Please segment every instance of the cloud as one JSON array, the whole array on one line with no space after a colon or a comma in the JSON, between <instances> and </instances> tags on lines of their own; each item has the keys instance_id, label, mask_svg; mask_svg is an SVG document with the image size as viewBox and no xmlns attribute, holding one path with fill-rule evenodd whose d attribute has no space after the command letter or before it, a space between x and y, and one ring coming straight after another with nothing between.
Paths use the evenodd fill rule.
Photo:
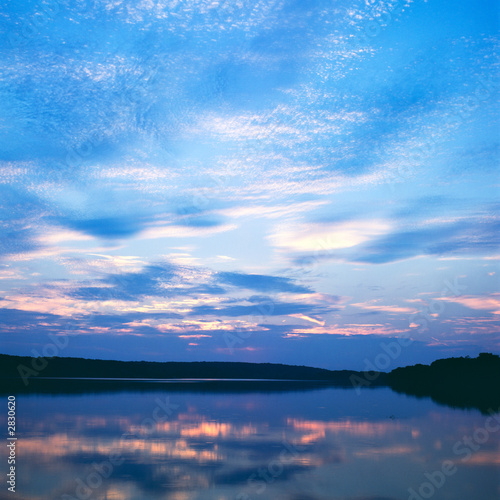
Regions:
<instances>
[{"instance_id":1,"label":"cloud","mask_svg":"<svg viewBox=\"0 0 500 500\"><path fill-rule=\"evenodd\" d=\"M138 233L141 227L139 221L130 216L118 216L114 217L110 217L90 219L71 219L63 217L58 219L58 223L72 229L95 237L112 239L119 238L126 238Z\"/></svg>"},{"instance_id":2,"label":"cloud","mask_svg":"<svg viewBox=\"0 0 500 500\"><path fill-rule=\"evenodd\" d=\"M25 311L3 307L0 310L0 323L3 325L19 326L24 323L28 323L35 325L41 322L57 322L61 317L60 315L48 312L44 313L33 311Z\"/></svg>"},{"instance_id":3,"label":"cloud","mask_svg":"<svg viewBox=\"0 0 500 500\"><path fill-rule=\"evenodd\" d=\"M435 300L441 300L443 301L457 303L471 309L480 310L487 310L497 315L500 314L500 293L494 293L489 295L479 296L468 295L453 297L440 297Z\"/></svg>"},{"instance_id":4,"label":"cloud","mask_svg":"<svg viewBox=\"0 0 500 500\"><path fill-rule=\"evenodd\" d=\"M36 239L38 214L43 211L47 210L47 206L34 195L23 190L20 186L12 185L5 185L0 183L0 229L2 233L0 239L0 256L25 253L39 249L40 245Z\"/></svg>"},{"instance_id":5,"label":"cloud","mask_svg":"<svg viewBox=\"0 0 500 500\"><path fill-rule=\"evenodd\" d=\"M268 317L304 313L306 317L338 309L338 298L330 297L325 301L320 299L325 294L317 294L308 288L295 284L292 280L273 276L223 272L215 272L208 269L165 262L147 265L138 271L124 272L130 262L135 266L134 258L117 260L120 264L113 272L103 274L101 266L96 269L102 277L78 281L62 280L43 285L27 287L5 296L2 307L42 313L52 312L68 318L78 318L82 321L91 321L95 326L107 328L119 322L125 329L130 321L137 327L152 329L159 332L178 328L187 331L196 327L193 321L204 322L203 316L231 317L248 316ZM275 293L276 297L265 295L241 295L243 290ZM168 319L189 317L189 323L174 325ZM225 330L222 326L210 320L209 324L216 330ZM141 314L147 315L152 321L145 321Z\"/></svg>"},{"instance_id":6,"label":"cloud","mask_svg":"<svg viewBox=\"0 0 500 500\"><path fill-rule=\"evenodd\" d=\"M399 313L411 314L417 312L418 310L414 308L409 307L405 307L393 305L388 305L380 304L381 299L374 299L368 302L360 303L350 303L349 306L357 307L365 310L378 312Z\"/></svg>"},{"instance_id":7,"label":"cloud","mask_svg":"<svg viewBox=\"0 0 500 500\"><path fill-rule=\"evenodd\" d=\"M276 205L272 204L266 205L243 205L216 210L216 212L221 214L224 216L232 218L253 217L273 219L278 219L292 216L314 210L322 206L330 204L327 200L313 200L315 201L296 202L292 204L282 205Z\"/></svg>"},{"instance_id":8,"label":"cloud","mask_svg":"<svg viewBox=\"0 0 500 500\"><path fill-rule=\"evenodd\" d=\"M234 320L224 321L219 319L213 320L209 320L205 319L201 320L183 320L180 322L165 322L164 319L146 319L139 321L133 321L125 324L133 328L148 326L162 333L168 333L179 334L202 331L207 333L203 335L177 335L181 338L209 338L214 334L216 335L223 331L265 331L268 329L261 326L256 323L242 320Z\"/></svg>"},{"instance_id":9,"label":"cloud","mask_svg":"<svg viewBox=\"0 0 500 500\"><path fill-rule=\"evenodd\" d=\"M494 208L487 205L477 210L475 214L462 215L451 212L449 217L441 215L430 218L424 218L440 209L436 207L429 208L423 205L421 213L417 211L415 203L409 203L410 211L403 209L397 214L399 218L383 220L363 221L356 219L331 223L326 218L325 222L299 226L297 230L276 231L270 239L278 249L285 249L293 255L293 261L299 265L310 262L337 261L372 264L384 264L421 256L458 257L471 255L488 257L495 254L500 244L500 226ZM444 198L436 198L437 205L444 203ZM413 229L405 228L413 225Z\"/></svg>"},{"instance_id":10,"label":"cloud","mask_svg":"<svg viewBox=\"0 0 500 500\"><path fill-rule=\"evenodd\" d=\"M101 286L87 286L79 287L70 294L76 298L88 300L136 300L142 296L163 296L170 295L168 292L168 286L176 275L176 267L166 264L160 265L149 265L144 267L140 272L120 273L111 274L97 282Z\"/></svg>"},{"instance_id":11,"label":"cloud","mask_svg":"<svg viewBox=\"0 0 500 500\"><path fill-rule=\"evenodd\" d=\"M353 261L369 263L386 263L410 258L423 255L433 255L438 256L472 254L487 254L498 249L500 229L500 222L477 219L456 222L431 224L426 227L410 231L399 231L378 239L363 248L353 256Z\"/></svg>"},{"instance_id":12,"label":"cloud","mask_svg":"<svg viewBox=\"0 0 500 500\"><path fill-rule=\"evenodd\" d=\"M407 329L398 329L388 324L352 324L336 325L325 326L303 327L294 327L291 331L289 335L292 336L297 334L302 335L329 335L352 336L366 336L377 335L398 337L398 334L409 332Z\"/></svg>"},{"instance_id":13,"label":"cloud","mask_svg":"<svg viewBox=\"0 0 500 500\"><path fill-rule=\"evenodd\" d=\"M280 292L303 293L308 293L312 292L309 288L293 283L290 279L286 278L262 275L238 273L234 272L221 272L217 274L217 279L220 283L246 289L262 292Z\"/></svg>"},{"instance_id":14,"label":"cloud","mask_svg":"<svg viewBox=\"0 0 500 500\"><path fill-rule=\"evenodd\" d=\"M223 317L221 316L234 317L245 316L262 317L263 321L267 318L278 316L302 313L312 314L324 312L325 308L298 303L283 303L269 300L262 303L249 306L247 305L238 305L221 307L207 306L199 306L195 307L191 310L190 315L195 316L203 316L205 315ZM337 310L334 308L328 308L329 311Z\"/></svg>"},{"instance_id":15,"label":"cloud","mask_svg":"<svg viewBox=\"0 0 500 500\"><path fill-rule=\"evenodd\" d=\"M351 248L373 239L382 234L388 233L391 227L390 222L381 220L355 220L336 223L313 223L296 225L292 228L287 228L279 229L270 236L270 240L275 247L282 248L291 252L315 252Z\"/></svg>"},{"instance_id":16,"label":"cloud","mask_svg":"<svg viewBox=\"0 0 500 500\"><path fill-rule=\"evenodd\" d=\"M26 253L38 250L41 246L35 242L34 231L30 228L23 229L15 229L4 231L0 240L0 255L8 255Z\"/></svg>"},{"instance_id":17,"label":"cloud","mask_svg":"<svg viewBox=\"0 0 500 500\"><path fill-rule=\"evenodd\" d=\"M309 316L302 314L291 314L288 316L293 317L299 319L301 319L308 322L319 324L320 326L324 326L325 322L326 321L321 321Z\"/></svg>"}]
</instances>

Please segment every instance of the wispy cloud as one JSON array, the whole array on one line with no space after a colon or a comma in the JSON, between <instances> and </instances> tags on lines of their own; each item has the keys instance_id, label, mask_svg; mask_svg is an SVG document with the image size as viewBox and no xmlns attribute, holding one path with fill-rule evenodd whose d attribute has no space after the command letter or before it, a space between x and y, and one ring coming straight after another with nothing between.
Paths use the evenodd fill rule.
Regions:
<instances>
[{"instance_id":1,"label":"wispy cloud","mask_svg":"<svg viewBox=\"0 0 500 500\"><path fill-rule=\"evenodd\" d=\"M471 309L480 310L485 310L490 311L496 315L500 314L500 293L492 293L494 294L479 296L467 295L456 297L440 297L435 300L440 300L459 304Z\"/></svg>"},{"instance_id":2,"label":"wispy cloud","mask_svg":"<svg viewBox=\"0 0 500 500\"><path fill-rule=\"evenodd\" d=\"M414 308L394 305L385 305L380 303L382 299L374 299L368 302L360 303L351 303L348 305L370 311L381 312L393 313L400 314L398 313L411 314L417 312L418 310Z\"/></svg>"},{"instance_id":3,"label":"wispy cloud","mask_svg":"<svg viewBox=\"0 0 500 500\"><path fill-rule=\"evenodd\" d=\"M314 335L326 335L355 336L377 335L397 337L399 334L407 332L408 330L395 328L389 325L379 324L348 324L344 325L337 325L300 328L293 328L291 334Z\"/></svg>"}]
</instances>

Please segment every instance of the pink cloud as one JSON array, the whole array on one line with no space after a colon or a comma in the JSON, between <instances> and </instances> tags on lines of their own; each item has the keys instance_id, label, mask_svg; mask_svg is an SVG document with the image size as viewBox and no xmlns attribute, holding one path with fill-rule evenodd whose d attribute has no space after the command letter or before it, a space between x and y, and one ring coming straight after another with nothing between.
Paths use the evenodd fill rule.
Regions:
<instances>
[{"instance_id":1,"label":"pink cloud","mask_svg":"<svg viewBox=\"0 0 500 500\"><path fill-rule=\"evenodd\" d=\"M494 314L500 314L500 293L493 293L486 296L471 295L454 297L445 297L435 299L440 300L448 302L457 303L471 309L480 310L486 310L490 311Z\"/></svg>"}]
</instances>

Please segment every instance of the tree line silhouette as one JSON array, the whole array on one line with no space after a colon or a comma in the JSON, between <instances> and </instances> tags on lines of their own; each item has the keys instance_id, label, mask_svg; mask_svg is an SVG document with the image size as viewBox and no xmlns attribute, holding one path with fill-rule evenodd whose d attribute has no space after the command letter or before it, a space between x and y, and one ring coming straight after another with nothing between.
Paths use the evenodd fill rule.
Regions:
<instances>
[{"instance_id":1,"label":"tree line silhouette","mask_svg":"<svg viewBox=\"0 0 500 500\"><path fill-rule=\"evenodd\" d=\"M388 373L361 372L352 370L330 370L310 367L268 363L222 362L160 362L104 360L66 357L38 358L0 354L0 393L31 392L96 392L114 390L151 390L153 385L144 386L139 379L203 379L203 385L198 384L189 386L179 381L168 385L169 390L225 391L229 390L238 392L300 390L327 386L344 387L353 387L352 378L370 380L368 388L389 387L397 392L420 397L430 397L436 402L462 408L477 408L483 412L500 411L500 356L489 353L481 353L477 358L463 357L437 360L429 365L419 364L395 369ZM155 389L165 389L164 384L154 384ZM111 379L130 379L117 381Z\"/></svg>"}]
</instances>

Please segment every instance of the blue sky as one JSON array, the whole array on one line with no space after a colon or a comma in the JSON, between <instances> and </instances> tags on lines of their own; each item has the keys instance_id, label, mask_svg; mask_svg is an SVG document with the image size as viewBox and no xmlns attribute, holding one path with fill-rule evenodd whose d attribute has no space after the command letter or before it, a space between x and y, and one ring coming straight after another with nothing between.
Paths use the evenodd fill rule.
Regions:
<instances>
[{"instance_id":1,"label":"blue sky","mask_svg":"<svg viewBox=\"0 0 500 500\"><path fill-rule=\"evenodd\" d=\"M278 362L335 368L364 368L401 339L410 339L390 361L388 368L450 356L500 351L498 272L498 11L494 2L436 0L380 2L266 1L205 1L11 0L0 6L0 132L0 230L0 340L3 353L28 355L45 350L57 337L69 339L58 355L133 360L210 360Z\"/></svg>"}]
</instances>

